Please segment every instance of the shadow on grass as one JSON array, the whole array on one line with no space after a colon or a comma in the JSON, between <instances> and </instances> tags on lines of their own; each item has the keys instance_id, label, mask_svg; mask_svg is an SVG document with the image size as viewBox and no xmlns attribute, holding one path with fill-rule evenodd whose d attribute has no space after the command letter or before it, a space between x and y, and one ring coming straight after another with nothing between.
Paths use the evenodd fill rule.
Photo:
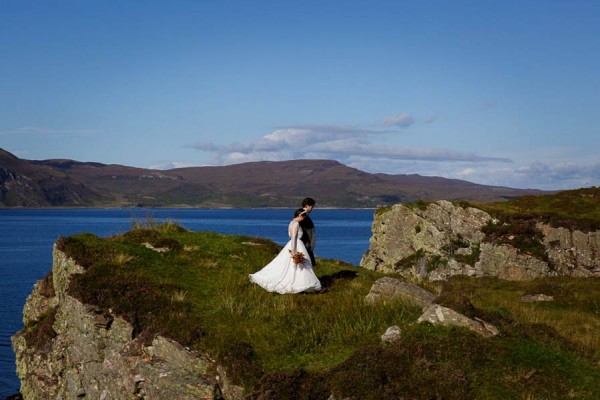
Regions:
<instances>
[{"instance_id":1,"label":"shadow on grass","mask_svg":"<svg viewBox=\"0 0 600 400\"><path fill-rule=\"evenodd\" d=\"M319 279L323 288L323 289L327 289L334 285L335 281L339 280L350 281L357 277L357 272L350 270L342 270L333 274L320 277Z\"/></svg>"}]
</instances>

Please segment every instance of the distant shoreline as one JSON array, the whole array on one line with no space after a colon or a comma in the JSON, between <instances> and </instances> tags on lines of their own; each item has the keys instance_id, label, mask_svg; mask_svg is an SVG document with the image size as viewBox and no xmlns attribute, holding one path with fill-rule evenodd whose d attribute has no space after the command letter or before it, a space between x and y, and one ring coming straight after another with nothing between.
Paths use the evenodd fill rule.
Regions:
<instances>
[{"instance_id":1,"label":"distant shoreline","mask_svg":"<svg viewBox=\"0 0 600 400\"><path fill-rule=\"evenodd\" d=\"M275 210L296 209L296 207L216 207L175 207L171 206L165 207L99 207L95 206L89 207L75 207L53 206L48 207L0 207L0 212L4 210L75 210L79 209L84 210L153 210L183 210L187 209L194 210ZM375 210L382 207L320 207L316 206L314 210Z\"/></svg>"}]
</instances>

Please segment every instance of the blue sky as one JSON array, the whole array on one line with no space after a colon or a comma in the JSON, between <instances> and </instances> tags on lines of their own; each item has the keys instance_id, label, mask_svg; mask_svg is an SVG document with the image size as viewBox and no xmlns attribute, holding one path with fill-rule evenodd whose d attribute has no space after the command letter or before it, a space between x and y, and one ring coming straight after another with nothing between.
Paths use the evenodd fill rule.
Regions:
<instances>
[{"instance_id":1,"label":"blue sky","mask_svg":"<svg viewBox=\"0 0 600 400\"><path fill-rule=\"evenodd\" d=\"M182 166L221 165L259 160L334 159L363 171L450 177L485 184L526 188L563 189L600 185L600 1L226 1L83 1L0 1L0 147L29 160L59 158L165 169Z\"/></svg>"}]
</instances>

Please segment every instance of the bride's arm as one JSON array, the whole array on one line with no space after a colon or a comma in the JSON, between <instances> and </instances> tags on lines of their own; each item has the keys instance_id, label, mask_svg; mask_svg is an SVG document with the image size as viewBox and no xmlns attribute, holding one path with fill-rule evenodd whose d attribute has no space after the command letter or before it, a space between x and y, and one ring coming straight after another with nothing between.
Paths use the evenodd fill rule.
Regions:
<instances>
[{"instance_id":1,"label":"bride's arm","mask_svg":"<svg viewBox=\"0 0 600 400\"><path fill-rule=\"evenodd\" d=\"M295 221L293 221L290 225L289 230L289 234L291 241L291 250L292 254L296 254L297 244L298 233L299 227L299 223Z\"/></svg>"}]
</instances>

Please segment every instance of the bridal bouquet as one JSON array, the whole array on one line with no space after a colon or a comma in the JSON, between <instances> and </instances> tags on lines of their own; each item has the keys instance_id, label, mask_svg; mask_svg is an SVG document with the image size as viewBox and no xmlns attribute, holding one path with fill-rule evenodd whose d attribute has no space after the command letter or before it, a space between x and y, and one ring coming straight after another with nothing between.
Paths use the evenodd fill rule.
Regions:
<instances>
[{"instance_id":1,"label":"bridal bouquet","mask_svg":"<svg viewBox=\"0 0 600 400\"><path fill-rule=\"evenodd\" d=\"M306 260L304 255L302 252L299 252L292 254L292 258L295 264L303 264Z\"/></svg>"}]
</instances>

